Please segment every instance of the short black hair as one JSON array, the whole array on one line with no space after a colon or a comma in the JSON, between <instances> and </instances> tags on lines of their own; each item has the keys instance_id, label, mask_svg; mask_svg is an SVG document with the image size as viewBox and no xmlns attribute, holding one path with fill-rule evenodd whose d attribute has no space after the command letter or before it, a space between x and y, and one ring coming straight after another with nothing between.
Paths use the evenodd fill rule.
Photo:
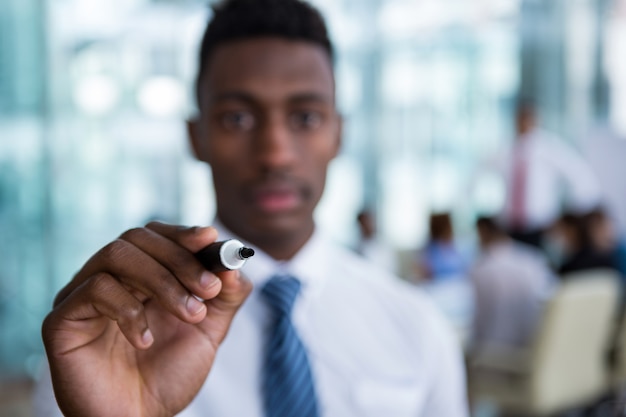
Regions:
<instances>
[{"instance_id":1,"label":"short black hair","mask_svg":"<svg viewBox=\"0 0 626 417\"><path fill-rule=\"evenodd\" d=\"M429 234L431 240L444 240L451 239L453 235L452 215L448 212L442 212L440 213L432 213L429 218Z\"/></svg>"},{"instance_id":2,"label":"short black hair","mask_svg":"<svg viewBox=\"0 0 626 417\"><path fill-rule=\"evenodd\" d=\"M319 11L309 4L301 0L224 0L212 7L213 11L213 16L207 26L203 36L199 54L198 69L196 81L196 98L199 105L200 84L206 72L211 55L217 46L224 43L241 39L273 36L291 40L306 41L320 46L328 53L330 61L334 61L334 53L325 22Z\"/></svg>"},{"instance_id":3,"label":"short black hair","mask_svg":"<svg viewBox=\"0 0 626 417\"><path fill-rule=\"evenodd\" d=\"M592 212L578 212L570 210L562 213L557 222L571 232L575 241L575 244L578 245L579 249L588 249L593 248L593 240L591 234L591 228L593 217Z\"/></svg>"}]
</instances>

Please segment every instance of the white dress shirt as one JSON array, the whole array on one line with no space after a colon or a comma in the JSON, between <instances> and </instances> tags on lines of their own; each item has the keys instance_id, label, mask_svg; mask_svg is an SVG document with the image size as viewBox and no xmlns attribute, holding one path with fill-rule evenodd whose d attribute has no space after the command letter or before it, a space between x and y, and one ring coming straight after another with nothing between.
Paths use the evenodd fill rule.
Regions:
<instances>
[{"instance_id":1,"label":"white dress shirt","mask_svg":"<svg viewBox=\"0 0 626 417\"><path fill-rule=\"evenodd\" d=\"M389 272L396 274L398 271L398 265L397 254L391 246L386 244L377 238L373 237L374 238L361 239L355 251L360 255Z\"/></svg>"},{"instance_id":2,"label":"white dress shirt","mask_svg":"<svg viewBox=\"0 0 626 417\"><path fill-rule=\"evenodd\" d=\"M504 177L507 192L502 215L504 223L509 225L511 220L508 216L513 210L512 205L513 174L515 157L522 155L527 163L526 167L524 203L522 210L525 221L525 230L539 230L550 226L559 216L563 206L576 211L583 211L591 209L600 202L601 192L596 176L586 161L570 147L558 138L540 129L534 129L522 138L518 138L510 148L502 151L493 162Z\"/></svg>"},{"instance_id":3,"label":"white dress shirt","mask_svg":"<svg viewBox=\"0 0 626 417\"><path fill-rule=\"evenodd\" d=\"M260 296L260 290L265 282L276 273L288 273L302 281L302 289L293 311L293 321L308 352L322 416L327 417L405 417L463 417L468 416L462 356L458 342L436 309L419 290L371 264L350 251L332 243L316 232L303 249L290 262L277 262L252 245L256 253L241 270L253 282L255 288L236 316L225 340L219 350L209 377L194 400L178 417L263 417L261 374L264 341L268 331L270 312ZM36 409L53 400L49 378L41 380ZM220 240L232 237L227 231L220 229ZM37 417L55 415L37 413Z\"/></svg>"},{"instance_id":4,"label":"white dress shirt","mask_svg":"<svg viewBox=\"0 0 626 417\"><path fill-rule=\"evenodd\" d=\"M488 247L469 272L475 296L473 327L470 341L472 349L479 353L480 347L495 346L522 348L526 346L533 336L546 299L550 296L556 281L544 257L535 249L511 240L507 240L500 243L496 243Z\"/></svg>"},{"instance_id":5,"label":"white dress shirt","mask_svg":"<svg viewBox=\"0 0 626 417\"><path fill-rule=\"evenodd\" d=\"M605 134L597 134L588 138L583 147L584 153L597 176L602 189L605 202L605 208L617 222L618 230L626 237L626 138L605 132Z\"/></svg>"}]
</instances>

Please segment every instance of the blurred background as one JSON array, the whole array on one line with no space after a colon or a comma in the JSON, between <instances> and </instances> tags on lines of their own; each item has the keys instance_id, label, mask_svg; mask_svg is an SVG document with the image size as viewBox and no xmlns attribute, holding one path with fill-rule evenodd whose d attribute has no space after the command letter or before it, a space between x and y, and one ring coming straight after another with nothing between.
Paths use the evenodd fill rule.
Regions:
<instances>
[{"instance_id":1,"label":"blurred background","mask_svg":"<svg viewBox=\"0 0 626 417\"><path fill-rule=\"evenodd\" d=\"M469 255L478 251L473 221L479 213L497 213L504 205L505 183L494 173L477 174L486 158L514 138L514 107L520 94L535 99L541 124L589 160L606 190L608 205L622 233L626 232L626 191L614 169L623 169L626 131L626 0L311 0L326 16L338 52L336 66L339 106L346 119L343 151L331 168L327 190L317 214L320 225L345 245L355 246L359 238L356 215L365 206L376 212L378 237L399 256L398 273L407 280L416 280L410 257L428 240L430 214L444 211L452 216L455 238ZM210 223L215 210L208 168L193 160L186 142L184 120L195 110L191 92L199 40L210 11L205 0L4 0L0 4L0 404L0 415L29 415L16 403L41 363L43 352L39 329L57 291L66 283L91 254L125 230L154 219L191 225Z\"/></svg>"}]
</instances>

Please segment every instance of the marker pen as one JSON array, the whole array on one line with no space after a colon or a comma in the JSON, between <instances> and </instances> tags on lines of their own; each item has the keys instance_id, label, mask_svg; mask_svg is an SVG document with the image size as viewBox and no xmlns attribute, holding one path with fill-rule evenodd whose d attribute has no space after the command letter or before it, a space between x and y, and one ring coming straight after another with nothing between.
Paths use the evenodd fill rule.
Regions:
<instances>
[{"instance_id":1,"label":"marker pen","mask_svg":"<svg viewBox=\"0 0 626 417\"><path fill-rule=\"evenodd\" d=\"M239 241L235 239L231 239L223 241L215 242L205 247L195 254L196 257L206 269L212 272L218 272L239 269L246 263L247 259L254 255L254 250L245 246Z\"/></svg>"}]
</instances>

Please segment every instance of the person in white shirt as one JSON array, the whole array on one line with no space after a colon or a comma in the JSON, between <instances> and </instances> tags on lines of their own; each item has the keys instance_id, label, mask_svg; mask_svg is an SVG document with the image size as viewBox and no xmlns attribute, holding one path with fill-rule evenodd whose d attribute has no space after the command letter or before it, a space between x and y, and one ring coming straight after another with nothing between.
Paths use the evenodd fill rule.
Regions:
<instances>
[{"instance_id":1,"label":"person in white shirt","mask_svg":"<svg viewBox=\"0 0 626 417\"><path fill-rule=\"evenodd\" d=\"M556 280L545 256L534 247L517 242L507 236L493 218L482 217L477 220L476 225L482 252L469 272L475 298L473 324L470 339L470 357L478 357L497 348L525 348L532 338L546 301L555 286Z\"/></svg>"},{"instance_id":2,"label":"person in white shirt","mask_svg":"<svg viewBox=\"0 0 626 417\"><path fill-rule=\"evenodd\" d=\"M377 224L374 212L367 209L362 209L357 215L357 221L359 229L359 238L355 249L357 253L388 271L394 273L398 273L398 264L397 255L393 248L381 240L377 233Z\"/></svg>"},{"instance_id":3,"label":"person in white shirt","mask_svg":"<svg viewBox=\"0 0 626 417\"><path fill-rule=\"evenodd\" d=\"M540 247L546 230L557 220L564 208L576 212L585 212L598 205L601 200L601 191L595 174L586 160L560 138L538 127L536 110L532 102L523 99L518 105L516 111L516 137L514 143L499 153L491 162L502 175L506 186L506 196L500 219L512 237L522 242Z\"/></svg>"},{"instance_id":4,"label":"person in white shirt","mask_svg":"<svg viewBox=\"0 0 626 417\"><path fill-rule=\"evenodd\" d=\"M298 0L227 0L214 7L214 14L202 41L197 88L199 116L188 124L191 142L197 158L211 165L217 204L216 227L187 228L154 222L127 232L95 254L59 294L42 330L50 371L38 384L35 397L35 416L129 416L240 417L301 416L354 417L381 416L464 417L468 415L462 357L457 341L437 311L420 292L350 252L330 243L316 227L312 215L323 191L328 164L340 150L342 120L336 109L331 46L322 17L314 8ZM213 273L205 270L192 254L217 239L236 237L258 252L241 270ZM292 404L293 392L277 400L268 382L281 384L295 365L277 378L263 362L285 352L284 346L290 348L281 360L298 359L298 388L306 384L307 394ZM269 343L279 333L288 344L271 349ZM275 308L271 297L295 303ZM284 285L274 293L271 284Z\"/></svg>"}]
</instances>

